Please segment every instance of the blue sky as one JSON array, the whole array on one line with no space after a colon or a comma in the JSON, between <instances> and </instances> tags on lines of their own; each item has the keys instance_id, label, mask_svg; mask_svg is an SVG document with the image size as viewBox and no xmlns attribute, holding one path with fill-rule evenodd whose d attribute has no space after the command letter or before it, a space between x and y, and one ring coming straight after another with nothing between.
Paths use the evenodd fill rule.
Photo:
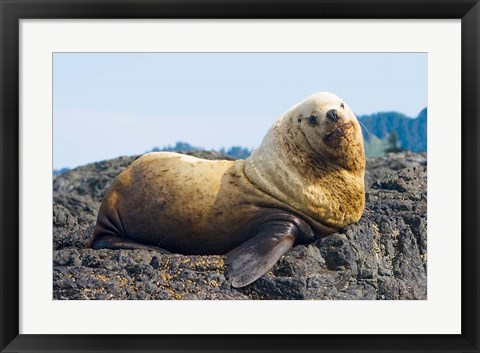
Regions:
<instances>
[{"instance_id":1,"label":"blue sky","mask_svg":"<svg viewBox=\"0 0 480 353\"><path fill-rule=\"evenodd\" d=\"M73 167L96 161L126 155L141 154L157 146L161 147L181 141L211 149L239 145L250 148L257 147L268 129L279 115L315 91L330 91L343 98L357 115L386 111L398 111L414 118L427 104L427 54L423 53L55 53L53 57L53 168Z\"/></svg>"}]
</instances>

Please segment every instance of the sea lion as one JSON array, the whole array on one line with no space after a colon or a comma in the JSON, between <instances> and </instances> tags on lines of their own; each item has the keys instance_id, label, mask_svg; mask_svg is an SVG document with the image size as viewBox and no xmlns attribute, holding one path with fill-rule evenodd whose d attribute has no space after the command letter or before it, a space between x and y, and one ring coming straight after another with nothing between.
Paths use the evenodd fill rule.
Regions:
<instances>
[{"instance_id":1,"label":"sea lion","mask_svg":"<svg viewBox=\"0 0 480 353\"><path fill-rule=\"evenodd\" d=\"M364 178L365 160L361 128L352 110L334 94L323 92L312 95L283 114L268 131L261 144L246 160L227 161L223 160L213 161L170 152L149 153L139 158L116 177L106 194L100 208L96 226L90 245L93 249L145 249L186 254L226 254L227 276L235 287L246 286L265 274L293 244L310 243L360 219L364 208Z\"/></svg>"}]
</instances>

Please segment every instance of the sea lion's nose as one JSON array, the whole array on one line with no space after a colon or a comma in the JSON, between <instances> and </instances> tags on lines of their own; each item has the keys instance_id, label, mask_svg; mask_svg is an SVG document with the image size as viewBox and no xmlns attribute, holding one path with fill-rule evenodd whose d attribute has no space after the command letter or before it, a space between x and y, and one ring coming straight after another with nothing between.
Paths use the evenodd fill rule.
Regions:
<instances>
[{"instance_id":1,"label":"sea lion's nose","mask_svg":"<svg viewBox=\"0 0 480 353\"><path fill-rule=\"evenodd\" d=\"M337 122L339 118L338 115L338 111L335 109L331 109L326 113L326 117L330 120L334 122Z\"/></svg>"}]
</instances>

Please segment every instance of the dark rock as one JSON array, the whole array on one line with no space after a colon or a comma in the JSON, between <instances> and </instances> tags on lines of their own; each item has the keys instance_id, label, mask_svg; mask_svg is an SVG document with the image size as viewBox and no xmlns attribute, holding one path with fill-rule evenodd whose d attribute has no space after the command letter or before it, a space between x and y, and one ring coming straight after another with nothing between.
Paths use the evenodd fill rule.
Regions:
<instances>
[{"instance_id":1,"label":"dark rock","mask_svg":"<svg viewBox=\"0 0 480 353\"><path fill-rule=\"evenodd\" d=\"M321 253L326 262L328 269L333 270L341 270L350 269L353 275L357 273L357 265L355 261L355 256L353 253L350 242L345 234L333 234L320 240L319 248L320 246Z\"/></svg>"},{"instance_id":2,"label":"dark rock","mask_svg":"<svg viewBox=\"0 0 480 353\"><path fill-rule=\"evenodd\" d=\"M396 174L400 169L411 168L419 169L427 166L427 154L425 153L401 152L403 153L390 153L385 156L367 159L367 167L365 175L365 186L368 188L376 181L386 176Z\"/></svg>"},{"instance_id":3,"label":"dark rock","mask_svg":"<svg viewBox=\"0 0 480 353\"><path fill-rule=\"evenodd\" d=\"M255 299L305 299L306 293L306 277L271 277L266 275L261 278L244 289L245 293Z\"/></svg>"},{"instance_id":4,"label":"dark rock","mask_svg":"<svg viewBox=\"0 0 480 353\"><path fill-rule=\"evenodd\" d=\"M365 211L360 221L312 244L295 246L284 255L269 273L247 287L240 289L233 288L224 276L224 256L186 256L175 254L165 254L144 250L94 250L85 248L94 228L97 211L106 190L115 176L138 157L124 157L91 164L54 176L53 235L53 299L82 300L86 299L109 300L115 299L132 300L146 299L159 300L183 299L196 300L255 299L281 299L370 300L427 299L427 173L426 154L405 152L368 160L365 179L367 188ZM215 152L195 151L189 154L210 159L225 157Z\"/></svg>"}]
</instances>

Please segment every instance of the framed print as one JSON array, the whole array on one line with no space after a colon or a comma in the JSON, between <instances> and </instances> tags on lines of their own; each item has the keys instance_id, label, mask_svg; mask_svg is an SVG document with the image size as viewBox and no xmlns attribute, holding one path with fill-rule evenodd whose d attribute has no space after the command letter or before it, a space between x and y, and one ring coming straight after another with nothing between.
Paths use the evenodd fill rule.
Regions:
<instances>
[{"instance_id":1,"label":"framed print","mask_svg":"<svg viewBox=\"0 0 480 353\"><path fill-rule=\"evenodd\" d=\"M478 351L478 167L479 5L477 1L313 1L306 3L284 2L152 2L114 1L98 3L66 1L2 2L1 227L1 352L48 351L413 351Z\"/></svg>"}]
</instances>

